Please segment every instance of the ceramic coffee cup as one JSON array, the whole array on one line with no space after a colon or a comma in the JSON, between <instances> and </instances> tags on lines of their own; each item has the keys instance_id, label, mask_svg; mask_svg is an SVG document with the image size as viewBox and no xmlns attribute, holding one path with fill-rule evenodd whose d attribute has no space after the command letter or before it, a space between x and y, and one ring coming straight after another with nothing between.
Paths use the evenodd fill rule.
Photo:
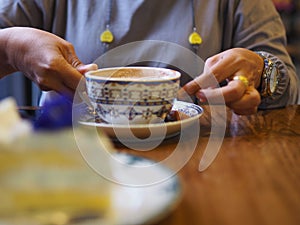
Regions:
<instances>
[{"instance_id":1,"label":"ceramic coffee cup","mask_svg":"<svg viewBox=\"0 0 300 225\"><path fill-rule=\"evenodd\" d=\"M175 100L176 100L177 94L180 84L180 73L171 69L151 67L117 67L113 68L107 68L91 71L85 74L86 78L87 92L90 100L94 106L95 110L100 118L108 123L117 124L145 124L162 122L170 111Z\"/></svg>"}]
</instances>

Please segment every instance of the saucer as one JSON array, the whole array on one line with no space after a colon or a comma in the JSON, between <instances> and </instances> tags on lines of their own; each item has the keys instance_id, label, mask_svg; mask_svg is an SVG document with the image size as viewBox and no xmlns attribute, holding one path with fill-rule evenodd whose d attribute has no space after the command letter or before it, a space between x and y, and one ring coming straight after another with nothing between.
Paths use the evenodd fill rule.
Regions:
<instances>
[{"instance_id":1,"label":"saucer","mask_svg":"<svg viewBox=\"0 0 300 225\"><path fill-rule=\"evenodd\" d=\"M177 111L182 119L163 123L147 124L133 124L129 125L119 124L110 124L101 121L96 118L92 115L86 115L82 118L79 119L79 124L97 128L105 132L110 138L115 139L145 139L150 140L163 139L173 137L179 134L183 130L187 128L194 123L199 121L200 116L203 114L203 108L195 104L181 101L176 101L173 106L172 110Z\"/></svg>"}]
</instances>

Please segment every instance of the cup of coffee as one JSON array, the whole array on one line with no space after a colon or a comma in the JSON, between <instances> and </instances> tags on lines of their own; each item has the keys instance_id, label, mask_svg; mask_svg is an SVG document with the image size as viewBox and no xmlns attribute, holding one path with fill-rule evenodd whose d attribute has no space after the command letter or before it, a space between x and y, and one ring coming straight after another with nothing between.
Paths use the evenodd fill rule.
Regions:
<instances>
[{"instance_id":1,"label":"cup of coffee","mask_svg":"<svg viewBox=\"0 0 300 225\"><path fill-rule=\"evenodd\" d=\"M87 93L91 102L100 118L107 123L116 124L145 124L163 122L170 111L177 96L177 94L180 84L180 78L181 74L177 71L165 68L149 67L114 67L112 68L106 68L88 72L85 74L86 78Z\"/></svg>"}]
</instances>

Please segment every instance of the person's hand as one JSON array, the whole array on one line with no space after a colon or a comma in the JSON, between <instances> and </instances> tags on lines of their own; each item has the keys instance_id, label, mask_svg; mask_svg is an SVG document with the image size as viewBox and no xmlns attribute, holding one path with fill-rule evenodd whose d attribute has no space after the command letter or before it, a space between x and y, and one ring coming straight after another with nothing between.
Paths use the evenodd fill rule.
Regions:
<instances>
[{"instance_id":1,"label":"person's hand","mask_svg":"<svg viewBox=\"0 0 300 225\"><path fill-rule=\"evenodd\" d=\"M10 65L12 71L22 71L26 76L37 84L43 91L53 90L57 92L72 97L78 84L82 78L84 73L88 71L98 69L96 64L83 65L76 55L73 45L53 34L43 31L37 29L29 28L14 27L12 28L5 29L7 39L6 48L6 52L8 64Z\"/></svg>"},{"instance_id":2,"label":"person's hand","mask_svg":"<svg viewBox=\"0 0 300 225\"><path fill-rule=\"evenodd\" d=\"M252 114L256 112L261 100L260 95L256 88L259 86L263 67L263 59L258 55L250 50L239 48L235 48L223 52L210 58L205 62L204 71L203 73L192 81L186 84L180 92L179 96L185 91L188 95L194 95L202 102L206 102L207 100L211 103L220 103L219 100L224 98L226 105L232 109L237 114ZM228 84L222 87L218 87L218 83L222 82L227 80Z\"/></svg>"}]
</instances>

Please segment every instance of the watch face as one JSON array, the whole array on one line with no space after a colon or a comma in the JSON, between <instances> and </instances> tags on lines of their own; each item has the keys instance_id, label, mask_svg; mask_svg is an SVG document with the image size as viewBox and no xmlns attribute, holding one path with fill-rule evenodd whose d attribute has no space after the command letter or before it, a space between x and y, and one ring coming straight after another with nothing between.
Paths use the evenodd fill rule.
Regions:
<instances>
[{"instance_id":1,"label":"watch face","mask_svg":"<svg viewBox=\"0 0 300 225\"><path fill-rule=\"evenodd\" d=\"M277 76L278 72L276 67L274 66L271 73L270 72L269 83L269 88L271 89L269 89L271 93L274 93L276 89L278 81Z\"/></svg>"}]
</instances>

